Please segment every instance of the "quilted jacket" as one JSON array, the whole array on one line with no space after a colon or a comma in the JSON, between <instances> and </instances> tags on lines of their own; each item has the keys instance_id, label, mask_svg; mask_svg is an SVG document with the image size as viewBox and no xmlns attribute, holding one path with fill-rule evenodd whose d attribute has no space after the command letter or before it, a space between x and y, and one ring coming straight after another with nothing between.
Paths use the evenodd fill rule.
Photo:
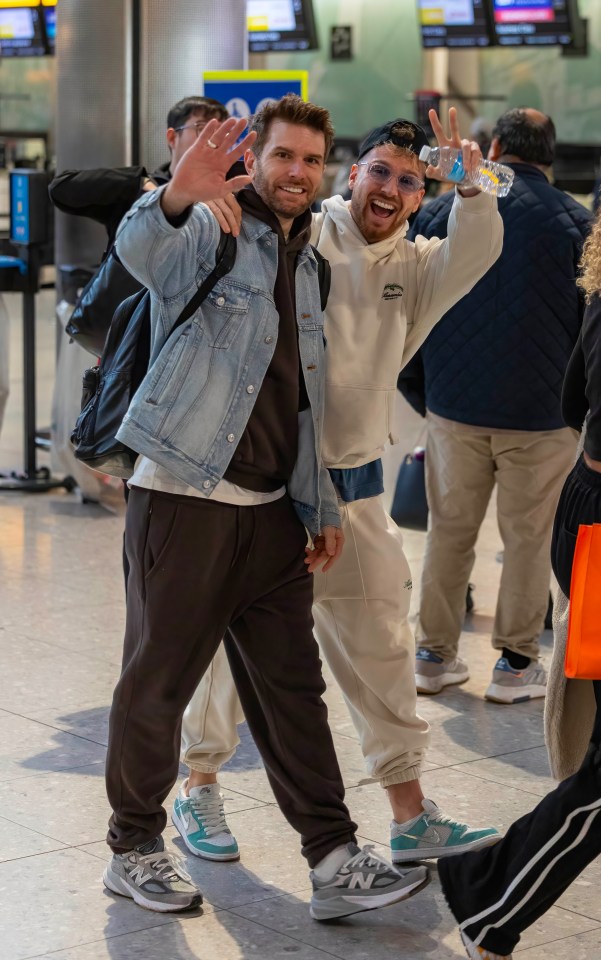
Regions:
<instances>
[{"instance_id":1,"label":"quilted jacket","mask_svg":"<svg viewBox=\"0 0 601 960\"><path fill-rule=\"evenodd\" d=\"M430 334L419 354L424 366L426 407L437 415L463 423L499 429L546 430L564 427L560 406L562 379L580 328L584 304L575 282L583 242L589 230L592 215L571 197L551 185L542 171L529 164L514 163L515 182L508 196L499 200L499 210L504 223L504 247L500 258L467 295L452 308ZM409 236L445 237L453 193L440 196L422 209L412 225Z\"/></svg>"}]
</instances>

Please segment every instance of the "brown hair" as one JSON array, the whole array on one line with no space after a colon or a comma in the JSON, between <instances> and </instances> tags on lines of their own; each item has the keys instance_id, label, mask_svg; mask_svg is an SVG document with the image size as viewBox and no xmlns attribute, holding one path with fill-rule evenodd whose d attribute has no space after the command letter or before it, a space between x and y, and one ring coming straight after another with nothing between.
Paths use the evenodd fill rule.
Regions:
<instances>
[{"instance_id":1,"label":"brown hair","mask_svg":"<svg viewBox=\"0 0 601 960\"><path fill-rule=\"evenodd\" d=\"M601 293L601 210L592 227L591 232L586 240L580 265L583 272L577 282L585 290L587 303L595 293Z\"/></svg>"},{"instance_id":2,"label":"brown hair","mask_svg":"<svg viewBox=\"0 0 601 960\"><path fill-rule=\"evenodd\" d=\"M257 132L257 138L251 149L256 155L260 155L268 138L270 127L273 121L280 121L301 126L306 126L318 132L323 133L325 140L325 155L323 159L327 160L334 136L334 130L329 113L326 109L305 101L296 94L288 94L277 101L269 102L257 113L250 119L249 130Z\"/></svg>"}]
</instances>

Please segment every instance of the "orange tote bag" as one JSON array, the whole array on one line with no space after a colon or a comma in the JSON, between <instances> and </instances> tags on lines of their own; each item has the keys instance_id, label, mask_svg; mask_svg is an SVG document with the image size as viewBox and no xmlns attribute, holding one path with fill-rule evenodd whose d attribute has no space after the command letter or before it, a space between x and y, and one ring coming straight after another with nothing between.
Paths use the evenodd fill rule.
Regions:
<instances>
[{"instance_id":1,"label":"orange tote bag","mask_svg":"<svg viewBox=\"0 0 601 960\"><path fill-rule=\"evenodd\" d=\"M572 571L571 582L567 646L566 650L565 673L569 678L601 680L601 524L579 526Z\"/></svg>"}]
</instances>

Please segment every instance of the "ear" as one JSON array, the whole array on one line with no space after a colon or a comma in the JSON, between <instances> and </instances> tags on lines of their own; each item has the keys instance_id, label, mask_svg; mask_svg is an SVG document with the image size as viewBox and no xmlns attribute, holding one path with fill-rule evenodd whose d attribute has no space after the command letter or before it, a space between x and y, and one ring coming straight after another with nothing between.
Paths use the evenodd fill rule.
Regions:
<instances>
[{"instance_id":1,"label":"ear","mask_svg":"<svg viewBox=\"0 0 601 960\"><path fill-rule=\"evenodd\" d=\"M174 128L171 127L166 130L166 138L169 149L171 153L173 151L177 134Z\"/></svg>"},{"instance_id":2,"label":"ear","mask_svg":"<svg viewBox=\"0 0 601 960\"><path fill-rule=\"evenodd\" d=\"M502 150L500 142L498 137L493 137L487 156L487 159L494 161L498 159L502 154Z\"/></svg>"},{"instance_id":3,"label":"ear","mask_svg":"<svg viewBox=\"0 0 601 960\"><path fill-rule=\"evenodd\" d=\"M352 190L355 184L357 177L359 173L359 169L357 164L353 164L350 171L349 175L348 184L349 188Z\"/></svg>"},{"instance_id":4,"label":"ear","mask_svg":"<svg viewBox=\"0 0 601 960\"><path fill-rule=\"evenodd\" d=\"M244 162L246 169L248 175L252 178L254 178L256 171L256 162L257 158L255 153L251 149L247 149L244 153Z\"/></svg>"}]
</instances>

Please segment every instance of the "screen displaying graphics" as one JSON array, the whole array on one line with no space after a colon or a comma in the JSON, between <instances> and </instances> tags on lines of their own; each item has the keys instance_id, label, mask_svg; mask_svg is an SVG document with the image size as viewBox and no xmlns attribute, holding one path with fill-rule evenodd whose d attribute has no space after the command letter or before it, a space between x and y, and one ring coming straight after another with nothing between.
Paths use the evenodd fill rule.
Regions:
<instances>
[{"instance_id":1,"label":"screen displaying graphics","mask_svg":"<svg viewBox=\"0 0 601 960\"><path fill-rule=\"evenodd\" d=\"M485 47L490 45L491 41L485 5L485 0L419 0L418 6L421 28L422 44L425 48L436 47Z\"/></svg>"},{"instance_id":2,"label":"screen displaying graphics","mask_svg":"<svg viewBox=\"0 0 601 960\"><path fill-rule=\"evenodd\" d=\"M43 9L43 13L45 21L46 35L48 51L49 54L55 54L56 28L56 6L45 6Z\"/></svg>"},{"instance_id":3,"label":"screen displaying graphics","mask_svg":"<svg viewBox=\"0 0 601 960\"><path fill-rule=\"evenodd\" d=\"M573 39L569 5L569 0L493 0L494 8L494 25L496 36L496 42L500 45L570 45Z\"/></svg>"},{"instance_id":4,"label":"screen displaying graphics","mask_svg":"<svg viewBox=\"0 0 601 960\"><path fill-rule=\"evenodd\" d=\"M311 0L247 0L247 19L249 35L249 49L251 53L302 51L318 48Z\"/></svg>"},{"instance_id":5,"label":"screen displaying graphics","mask_svg":"<svg viewBox=\"0 0 601 960\"><path fill-rule=\"evenodd\" d=\"M0 55L4 57L23 56L42 56L46 54L45 34L42 19L41 8L33 7L8 7L0 5Z\"/></svg>"}]
</instances>

